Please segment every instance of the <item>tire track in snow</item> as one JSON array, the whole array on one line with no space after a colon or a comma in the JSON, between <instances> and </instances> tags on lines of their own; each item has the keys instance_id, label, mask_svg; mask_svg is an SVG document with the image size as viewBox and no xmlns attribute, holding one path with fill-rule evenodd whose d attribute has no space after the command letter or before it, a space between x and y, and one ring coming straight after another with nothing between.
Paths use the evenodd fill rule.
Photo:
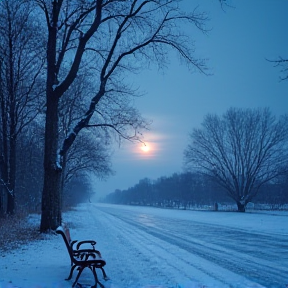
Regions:
<instances>
[{"instance_id":1,"label":"tire track in snow","mask_svg":"<svg viewBox=\"0 0 288 288\"><path fill-rule=\"evenodd\" d=\"M253 244L249 249L252 255L245 253L239 249L240 246L238 241L231 243L226 240L224 245L222 241L219 246L219 240L215 241L207 241L199 240L195 234L196 233L185 230L185 235L178 233L171 233L168 229L163 235L159 234L159 237L170 237L170 241L176 240L181 247L185 247L189 251L191 244L198 248L194 253L201 251L204 253L198 255L222 265L222 267L229 268L236 273L241 274L245 273L254 279L262 279L263 285L269 283L268 280L271 282L268 286L276 285L285 281L283 275L287 275L287 267L282 266L284 265L276 262L275 255L274 253L272 261L266 259L271 257L271 243L274 243L276 248L272 250L275 253L277 249L278 256L283 257L288 249L288 244L285 237L272 237L269 235L259 237L259 234L253 233L248 233L244 231L239 232L237 229L232 229L235 238L240 232L240 237L250 240ZM201 225L203 231L212 230L212 235L220 232L215 230L215 227L211 225ZM262 251L254 250L259 248L259 242L263 247ZM263 275L272 275L272 281L267 277L263 277ZM231 234L230 228L221 229L223 231L227 231ZM225 259L220 258L218 254L225 255ZM261 269L259 269L259 257L261 260ZM255 271L261 271L261 275L255 274ZM235 264L235 258L239 263L237 267ZM160 226L164 227L165 223L163 222ZM281 283L279 287L284 287ZM221 228L217 226L217 230ZM230 254L232 256L228 258ZM223 241L225 240L222 236ZM179 222L177 226L179 227Z\"/></svg>"},{"instance_id":2,"label":"tire track in snow","mask_svg":"<svg viewBox=\"0 0 288 288\"><path fill-rule=\"evenodd\" d=\"M154 255L153 257L150 257L144 253L146 247L139 247L137 231L134 229L127 229L130 225L106 213L92 209L89 210L90 214L94 216L95 223L97 223L98 229L96 230L104 232L103 240L97 232L97 245L106 242L103 249L99 246L99 250L103 253L109 269L108 275L112 279L113 287L138 287L142 287L153 282L161 280L162 285L168 285L165 287L175 287L176 283L167 278L167 274L161 270ZM110 252L104 253L105 249ZM157 277L153 279L153 274ZM101 219L101 223L99 223L99 219ZM154 283L159 285L160 283Z\"/></svg>"},{"instance_id":3,"label":"tire track in snow","mask_svg":"<svg viewBox=\"0 0 288 288\"><path fill-rule=\"evenodd\" d=\"M137 228L135 230L135 225L132 225L108 213L101 216L102 221L106 217L107 223L114 223L113 229L116 236L119 232L124 240L126 247L129 242L129 248L137 250L141 261L145 262L150 262L149 266L152 267L150 277L154 274L163 274L166 283L164 283L170 287L174 287L182 281L197 284L193 275L197 275L198 278L202 278L206 285L210 278L214 288L216 283L218 283L216 287L230 287L224 277L218 277L217 275L213 275L212 271L208 272L207 269L207 265L212 265L209 263L204 263L203 259L199 259L201 263L195 264L194 262L195 255L187 255L187 251L167 242ZM223 275L230 271L224 271ZM178 274L182 275L180 280ZM156 269L158 272L154 273Z\"/></svg>"}]
</instances>

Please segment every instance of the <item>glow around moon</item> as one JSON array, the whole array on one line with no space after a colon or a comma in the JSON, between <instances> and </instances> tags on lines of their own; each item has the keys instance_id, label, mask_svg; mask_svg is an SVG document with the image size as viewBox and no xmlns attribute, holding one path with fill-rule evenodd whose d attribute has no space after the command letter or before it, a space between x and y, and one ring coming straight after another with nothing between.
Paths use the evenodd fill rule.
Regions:
<instances>
[{"instance_id":1,"label":"glow around moon","mask_svg":"<svg viewBox=\"0 0 288 288\"><path fill-rule=\"evenodd\" d=\"M150 149L150 145L148 144L143 144L140 149L145 153L149 153Z\"/></svg>"}]
</instances>

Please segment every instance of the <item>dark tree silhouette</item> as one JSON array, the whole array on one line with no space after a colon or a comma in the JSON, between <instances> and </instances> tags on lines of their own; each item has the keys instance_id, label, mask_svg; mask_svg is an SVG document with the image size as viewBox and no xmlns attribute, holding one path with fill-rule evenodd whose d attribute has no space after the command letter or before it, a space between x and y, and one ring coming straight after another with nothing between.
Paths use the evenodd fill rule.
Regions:
<instances>
[{"instance_id":1,"label":"dark tree silhouette","mask_svg":"<svg viewBox=\"0 0 288 288\"><path fill-rule=\"evenodd\" d=\"M185 152L185 164L193 169L198 169L214 178L227 192L230 197L237 203L238 211L244 212L246 206L257 194L261 186L287 171L288 169L287 165L288 153L287 147L288 133L288 115L281 116L278 120L272 115L268 108L264 109L241 109L231 108L221 117L214 115L207 115L204 120L200 129L194 129L190 136L191 142Z\"/></svg>"}]
</instances>

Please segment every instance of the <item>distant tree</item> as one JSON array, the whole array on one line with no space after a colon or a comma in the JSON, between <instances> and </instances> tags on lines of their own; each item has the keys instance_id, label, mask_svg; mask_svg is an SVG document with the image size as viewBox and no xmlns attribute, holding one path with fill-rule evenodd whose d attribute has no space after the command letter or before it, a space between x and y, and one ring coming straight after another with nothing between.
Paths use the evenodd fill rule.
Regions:
<instances>
[{"instance_id":1,"label":"distant tree","mask_svg":"<svg viewBox=\"0 0 288 288\"><path fill-rule=\"evenodd\" d=\"M140 180L138 184L136 184L133 188L134 192L132 193L138 198L134 201L139 204L150 205L152 201L152 184L150 179L146 178Z\"/></svg>"},{"instance_id":2,"label":"distant tree","mask_svg":"<svg viewBox=\"0 0 288 288\"><path fill-rule=\"evenodd\" d=\"M73 178L64 188L63 201L63 208L69 208L77 205L82 202L88 202L93 194L93 189L91 183L91 179L86 175L81 175L83 176Z\"/></svg>"},{"instance_id":3,"label":"distant tree","mask_svg":"<svg viewBox=\"0 0 288 288\"><path fill-rule=\"evenodd\" d=\"M194 129L190 136L191 141L184 153L186 165L194 169L198 169L215 179L226 190L228 194L236 203L240 212L245 212L245 207L257 194L261 186L275 178L280 174L287 173L288 145L288 115L281 116L278 120L272 115L268 108L262 109L241 109L231 108L221 117L214 115L207 115L204 119L201 129Z\"/></svg>"}]
</instances>

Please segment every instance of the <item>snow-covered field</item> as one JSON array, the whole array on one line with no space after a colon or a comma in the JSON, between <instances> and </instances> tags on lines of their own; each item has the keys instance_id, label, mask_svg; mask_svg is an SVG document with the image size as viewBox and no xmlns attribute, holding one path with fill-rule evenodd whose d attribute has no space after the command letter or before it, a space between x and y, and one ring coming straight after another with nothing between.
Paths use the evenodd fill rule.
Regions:
<instances>
[{"instance_id":1,"label":"snow-covered field","mask_svg":"<svg viewBox=\"0 0 288 288\"><path fill-rule=\"evenodd\" d=\"M204 287L223 288L227 287L244 288L253 287L286 288L288 284L288 212L274 213L243 213L172 210L145 207L117 206L101 204L86 203L81 205L74 211L68 212L63 215L63 220L69 223L72 237L79 240L93 239L97 241L97 249L101 251L107 263L105 271L111 279L105 282L98 273L100 281L108 288L192 288ZM1 251L0 262L0 288L70 288L73 282L64 280L68 275L70 270L68 253L60 235L49 235L43 240L35 241L5 254ZM79 282L85 284L93 284L92 273L88 270L83 272ZM30 221L39 221L39 216L31 215Z\"/></svg>"}]
</instances>

